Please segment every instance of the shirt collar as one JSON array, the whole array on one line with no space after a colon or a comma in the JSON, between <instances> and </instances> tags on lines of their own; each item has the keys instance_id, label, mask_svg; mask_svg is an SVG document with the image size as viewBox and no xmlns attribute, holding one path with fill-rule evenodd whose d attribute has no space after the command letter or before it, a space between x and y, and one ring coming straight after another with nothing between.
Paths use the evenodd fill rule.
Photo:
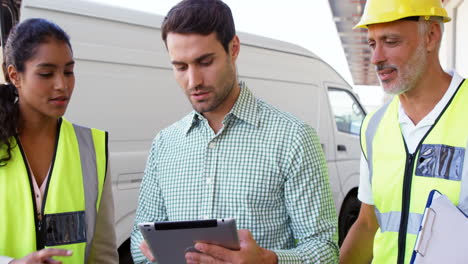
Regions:
<instances>
[{"instance_id":1,"label":"shirt collar","mask_svg":"<svg viewBox=\"0 0 468 264\"><path fill-rule=\"evenodd\" d=\"M188 134L193 127L197 126L200 120L202 120L203 116L202 117L199 113L194 110L188 115L188 116L184 118L183 123L185 134ZM198 116L200 115L200 117Z\"/></svg>"},{"instance_id":2,"label":"shirt collar","mask_svg":"<svg viewBox=\"0 0 468 264\"><path fill-rule=\"evenodd\" d=\"M258 126L259 118L258 107L256 99L252 93L243 81L239 81L240 90L240 94L230 112L225 116L224 121L233 116L247 123L257 127ZM184 120L186 135L190 132L192 128L198 125L200 121L204 120L205 118L202 114L194 110L187 116L185 122Z\"/></svg>"},{"instance_id":3,"label":"shirt collar","mask_svg":"<svg viewBox=\"0 0 468 264\"><path fill-rule=\"evenodd\" d=\"M416 127L425 126L429 126L433 125L438 117L442 111L446 106L448 102L453 96L461 83L464 79L457 72L453 70L449 70L447 73L453 77L448 88L444 95L431 111L416 125ZM398 102L399 106L398 112L399 116L399 123L402 125L408 125L415 126L408 116L406 114L399 100Z\"/></svg>"},{"instance_id":4,"label":"shirt collar","mask_svg":"<svg viewBox=\"0 0 468 264\"><path fill-rule=\"evenodd\" d=\"M241 89L240 94L236 102L230 112L227 116L232 115L245 122L249 124L254 126L258 126L259 116L257 101L252 93L243 81L239 81L239 85Z\"/></svg>"}]
</instances>

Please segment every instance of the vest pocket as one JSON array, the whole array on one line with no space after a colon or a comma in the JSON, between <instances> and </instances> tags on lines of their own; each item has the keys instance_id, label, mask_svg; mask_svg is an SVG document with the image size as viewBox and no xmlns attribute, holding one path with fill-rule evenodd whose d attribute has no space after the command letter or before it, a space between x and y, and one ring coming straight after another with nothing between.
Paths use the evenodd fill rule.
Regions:
<instances>
[{"instance_id":1,"label":"vest pocket","mask_svg":"<svg viewBox=\"0 0 468 264\"><path fill-rule=\"evenodd\" d=\"M53 246L71 244L86 242L86 232L85 211L76 211L78 212L73 212L54 214L49 214L45 215L45 227L44 232L45 242L45 246Z\"/></svg>"},{"instance_id":2,"label":"vest pocket","mask_svg":"<svg viewBox=\"0 0 468 264\"><path fill-rule=\"evenodd\" d=\"M465 153L465 149L461 147L455 147L446 145L432 144L423 144L421 147L420 154L416 166L416 176L433 177L456 181L460 181L463 169L463 162Z\"/></svg>"}]
</instances>

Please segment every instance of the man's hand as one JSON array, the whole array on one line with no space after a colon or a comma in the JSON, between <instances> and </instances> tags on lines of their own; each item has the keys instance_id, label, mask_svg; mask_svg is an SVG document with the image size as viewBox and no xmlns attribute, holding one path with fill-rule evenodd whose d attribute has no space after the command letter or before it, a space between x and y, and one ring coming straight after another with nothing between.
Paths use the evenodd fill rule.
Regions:
<instances>
[{"instance_id":1,"label":"man's hand","mask_svg":"<svg viewBox=\"0 0 468 264\"><path fill-rule=\"evenodd\" d=\"M196 243L195 248L202 253L187 252L185 256L188 264L195 264L199 263L216 264L228 263L235 264L241 263L246 264L246 263L259 264L276 264L278 260L276 255L274 252L264 249L257 245L256 241L254 240L249 230L239 230L238 233L240 244L240 250L231 250L215 245L203 243Z\"/></svg>"},{"instance_id":2,"label":"man's hand","mask_svg":"<svg viewBox=\"0 0 468 264\"><path fill-rule=\"evenodd\" d=\"M71 256L73 251L69 250L53 248L46 248L48 249L43 249L32 253L20 259L14 260L8 263L11 264L45 264L43 263L50 264L59 264L63 263L61 261L53 260L52 257L57 256Z\"/></svg>"},{"instance_id":3,"label":"man's hand","mask_svg":"<svg viewBox=\"0 0 468 264\"><path fill-rule=\"evenodd\" d=\"M155 259L150 250L148 246L146 241L144 240L143 240L139 247L144 256L150 261L153 262L155 262Z\"/></svg>"}]
</instances>

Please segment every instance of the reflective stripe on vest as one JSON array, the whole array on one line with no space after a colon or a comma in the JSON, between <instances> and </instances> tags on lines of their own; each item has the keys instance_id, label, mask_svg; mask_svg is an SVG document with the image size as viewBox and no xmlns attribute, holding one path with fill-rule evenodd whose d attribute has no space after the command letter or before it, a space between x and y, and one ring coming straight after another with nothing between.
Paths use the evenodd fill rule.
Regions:
<instances>
[{"instance_id":1,"label":"reflective stripe on vest","mask_svg":"<svg viewBox=\"0 0 468 264\"><path fill-rule=\"evenodd\" d=\"M416 150L413 170L409 208L408 226L406 238L405 263L409 260L429 192L433 189L437 189L443 193L463 211L468 214L468 155L466 151L468 147L468 123L459 121L465 119L468 112L468 82L464 81L446 107L422 141ZM403 177L406 167L406 149L399 126L398 115L398 98L394 98L391 102L373 114L366 117L361 132L361 140L362 150L368 162L370 179L374 198L375 210L380 229L376 234L374 241L374 263L396 263L396 257L398 253L398 233L400 228L403 184Z\"/></svg>"},{"instance_id":2,"label":"reflective stripe on vest","mask_svg":"<svg viewBox=\"0 0 468 264\"><path fill-rule=\"evenodd\" d=\"M93 237L96 219L106 171L107 151L107 136L105 132L73 125L62 118L57 140L56 152L50 170L49 177L44 195L42 225L35 227L35 202L26 164L20 145L13 149L13 158L4 167L0 167L0 203L2 210L8 212L0 214L0 254L16 258L22 257L37 250L36 244L49 247L70 249L74 251L73 256L64 258L55 258L66 263L85 263L88 258ZM6 200L19 202L14 204L3 202ZM37 243L36 238L43 239L44 243ZM41 226L43 231L39 231Z\"/></svg>"},{"instance_id":3,"label":"reflective stripe on vest","mask_svg":"<svg viewBox=\"0 0 468 264\"><path fill-rule=\"evenodd\" d=\"M375 211L378 223L379 223L381 233L382 232L399 232L400 223L401 217L401 212L393 211L392 212L380 213L375 206ZM414 213L410 213L409 216L407 233L414 234L418 233L423 214Z\"/></svg>"},{"instance_id":4,"label":"reflective stripe on vest","mask_svg":"<svg viewBox=\"0 0 468 264\"><path fill-rule=\"evenodd\" d=\"M373 142L373 139L376 131L380 122L390 103L391 102L389 102L375 112L370 119L366 130L365 133L366 142ZM372 156L373 158L372 151L372 144L368 144L365 148L366 149L365 156L368 161L372 161ZM371 162L367 162L369 170L369 175L370 183L372 183L372 171L373 163Z\"/></svg>"},{"instance_id":5,"label":"reflective stripe on vest","mask_svg":"<svg viewBox=\"0 0 468 264\"><path fill-rule=\"evenodd\" d=\"M83 183L85 194L85 217L87 225L86 224L87 243L85 253L85 259L88 259L90 253L92 238L94 237L95 225L90 223L96 223L97 209L96 211L98 192L99 194L98 185L98 175L95 173L83 173ZM79 146L81 166L84 172L97 172L96 155L92 136L91 129L73 124L73 126L75 131Z\"/></svg>"}]
</instances>

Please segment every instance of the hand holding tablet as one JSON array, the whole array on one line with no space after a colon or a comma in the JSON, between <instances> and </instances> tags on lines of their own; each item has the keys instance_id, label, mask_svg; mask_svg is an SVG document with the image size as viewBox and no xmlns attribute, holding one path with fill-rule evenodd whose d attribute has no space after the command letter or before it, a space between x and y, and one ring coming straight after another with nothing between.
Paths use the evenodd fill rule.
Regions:
<instances>
[{"instance_id":1,"label":"hand holding tablet","mask_svg":"<svg viewBox=\"0 0 468 264\"><path fill-rule=\"evenodd\" d=\"M223 247L211 244L200 243L196 243L195 247L203 253L193 253L189 252L185 256L188 264L209 263L261 263L278 264L278 258L275 252L261 247L258 245L250 231L246 229L241 229L237 231L240 244L240 250L230 250Z\"/></svg>"},{"instance_id":2,"label":"hand holding tablet","mask_svg":"<svg viewBox=\"0 0 468 264\"><path fill-rule=\"evenodd\" d=\"M185 263L185 252L198 252L194 247L195 243L200 242L218 245L228 249L235 250L239 249L239 242L237 232L236 224L234 219L213 219L211 220L179 221L173 222L141 223L138 225L143 236L147 242L149 248L159 264L172 264Z\"/></svg>"}]
</instances>

